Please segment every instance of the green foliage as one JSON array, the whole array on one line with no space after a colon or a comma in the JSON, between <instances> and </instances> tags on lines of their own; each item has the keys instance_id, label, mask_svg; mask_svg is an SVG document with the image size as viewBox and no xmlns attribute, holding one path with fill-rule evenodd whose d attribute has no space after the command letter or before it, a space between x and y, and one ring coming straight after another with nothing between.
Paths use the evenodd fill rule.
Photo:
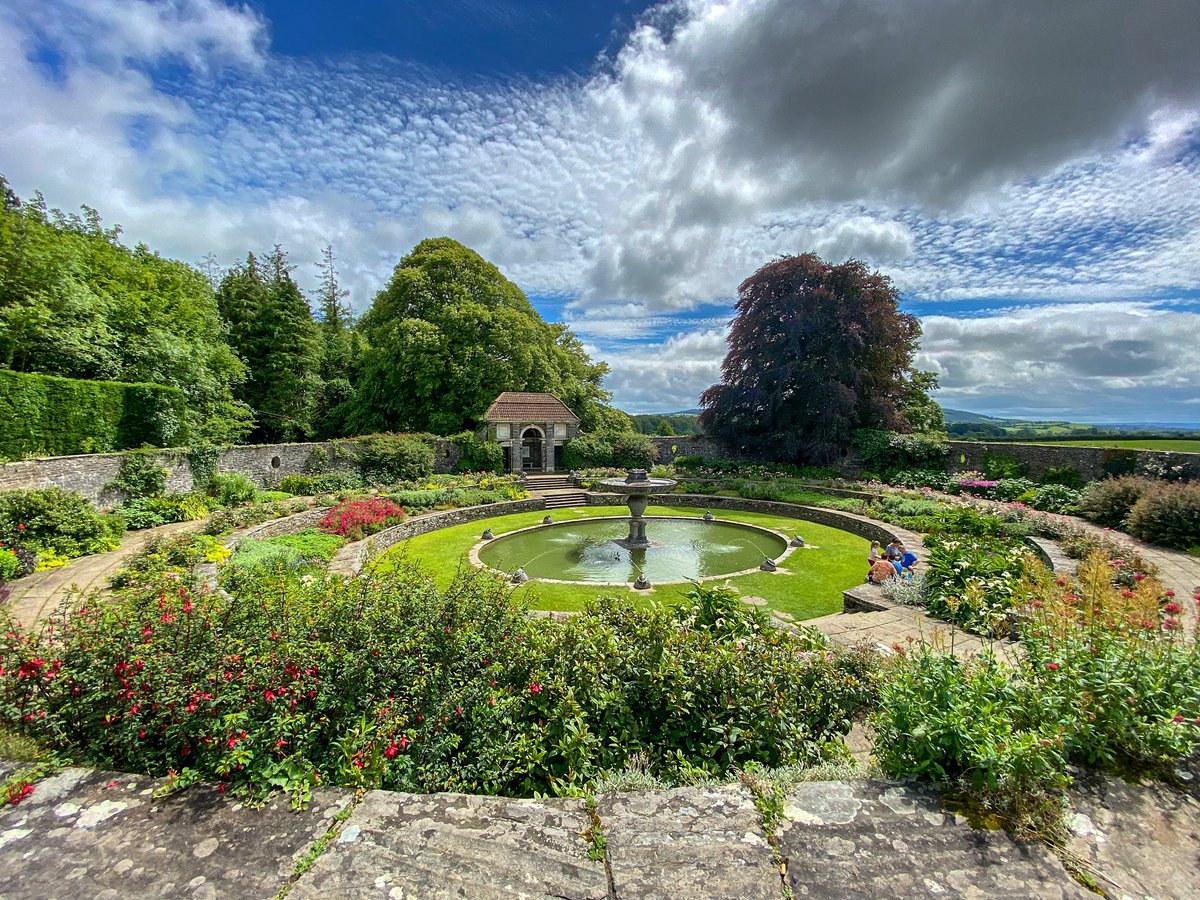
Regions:
<instances>
[{"instance_id":1,"label":"green foliage","mask_svg":"<svg viewBox=\"0 0 1200 900\"><path fill-rule=\"evenodd\" d=\"M1078 490L1084 486L1084 481L1081 474L1077 468L1071 465L1067 465L1047 467L1037 479L1042 485L1059 485Z\"/></svg>"},{"instance_id":2,"label":"green foliage","mask_svg":"<svg viewBox=\"0 0 1200 900\"><path fill-rule=\"evenodd\" d=\"M127 502L150 498L159 497L165 493L168 471L148 454L130 453L123 458L117 477L106 485L106 490L119 491Z\"/></svg>"},{"instance_id":3,"label":"green foliage","mask_svg":"<svg viewBox=\"0 0 1200 900\"><path fill-rule=\"evenodd\" d=\"M41 489L0 491L0 542L10 548L23 548L34 553L50 551L60 556L75 557L105 552L116 547L125 528L121 518L99 514L81 495L55 487Z\"/></svg>"},{"instance_id":4,"label":"green foliage","mask_svg":"<svg viewBox=\"0 0 1200 900\"><path fill-rule=\"evenodd\" d=\"M884 773L891 778L923 777L961 791L973 800L976 809L986 809L1002 817L1012 830L1056 834L1061 827L1062 793L1068 784L1065 749L1054 722L1043 719L1012 671L989 651L968 662L923 646L903 660L881 689L879 710L871 719L876 732L875 755Z\"/></svg>"},{"instance_id":5,"label":"green foliage","mask_svg":"<svg viewBox=\"0 0 1200 900\"><path fill-rule=\"evenodd\" d=\"M322 369L324 350L322 335L312 317L309 307L292 277L286 256L277 244L263 268L251 253L244 264L230 269L216 292L220 310L228 324L231 344L250 365L250 376L238 394L254 411L257 418L256 436L269 440L295 440L313 436L316 432L315 416L323 395Z\"/></svg>"},{"instance_id":6,"label":"green foliage","mask_svg":"<svg viewBox=\"0 0 1200 900\"><path fill-rule=\"evenodd\" d=\"M221 452L219 447L206 443L198 443L189 448L187 452L187 461L192 477L194 488L201 490L206 489L212 477L217 474Z\"/></svg>"},{"instance_id":7,"label":"green foliage","mask_svg":"<svg viewBox=\"0 0 1200 900\"><path fill-rule=\"evenodd\" d=\"M1071 514L1075 512L1082 495L1081 491L1059 484L1050 483L1039 486L1020 498L1024 502L1035 509L1060 514Z\"/></svg>"},{"instance_id":8,"label":"green foliage","mask_svg":"<svg viewBox=\"0 0 1200 900\"><path fill-rule=\"evenodd\" d=\"M82 215L66 215L38 203L6 204L0 212L0 368L91 381L136 384L141 394L122 402L111 398L114 388L80 387L83 396L55 387L47 397L27 396L21 415L45 426L44 432L31 425L34 434L27 452L73 452L118 449L149 443L160 445L182 444L186 434L221 441L235 440L245 433L246 411L232 401L231 388L244 377L245 368L227 346L209 282L201 273L183 263L162 258L141 244L132 250L119 244L119 228L103 229L97 212L85 207ZM150 385L177 389L187 398L184 403ZM96 421L90 424L77 411L91 411ZM129 425L119 427L123 408L129 413ZM159 421L150 418L157 409L164 413ZM135 433L121 438L121 427Z\"/></svg>"},{"instance_id":9,"label":"green foliage","mask_svg":"<svg viewBox=\"0 0 1200 900\"><path fill-rule=\"evenodd\" d=\"M257 487L251 479L241 473L220 473L212 476L209 480L207 487L208 496L215 498L221 506L236 506L253 501L257 492Z\"/></svg>"},{"instance_id":10,"label":"green foliage","mask_svg":"<svg viewBox=\"0 0 1200 900\"><path fill-rule=\"evenodd\" d=\"M118 511L129 528L137 530L155 527L176 522L200 520L209 514L209 509L203 495L194 492L185 494L172 494L137 498L122 504Z\"/></svg>"},{"instance_id":11,"label":"green foliage","mask_svg":"<svg viewBox=\"0 0 1200 900\"><path fill-rule=\"evenodd\" d=\"M650 468L658 458L657 447L647 436L630 431L626 432L602 432L591 434L581 434L564 445L563 458L565 467L572 470L579 469L612 467L624 469L633 468Z\"/></svg>"},{"instance_id":12,"label":"green foliage","mask_svg":"<svg viewBox=\"0 0 1200 900\"><path fill-rule=\"evenodd\" d=\"M1015 479L1022 478L1025 473L1025 465L1017 458L1001 454L984 453L982 460L983 470L986 477L990 479Z\"/></svg>"},{"instance_id":13,"label":"green foliage","mask_svg":"<svg viewBox=\"0 0 1200 900\"><path fill-rule=\"evenodd\" d=\"M823 464L840 460L849 448L854 429L912 430L900 407L917 407L912 398L921 391L920 382L932 376L910 372L920 328L917 318L899 311L897 291L888 279L855 260L832 266L811 253L779 258L763 266L739 286L735 317L728 338L729 350L722 364L722 382L706 390L700 399L702 427L734 455L759 455L773 459Z\"/></svg>"},{"instance_id":14,"label":"green foliage","mask_svg":"<svg viewBox=\"0 0 1200 900\"><path fill-rule=\"evenodd\" d=\"M1114 448L1106 448L1103 452L1102 467L1106 474L1115 478L1131 474L1136 470L1137 451L1132 449Z\"/></svg>"},{"instance_id":15,"label":"green foliage","mask_svg":"<svg viewBox=\"0 0 1200 900\"><path fill-rule=\"evenodd\" d=\"M314 475L288 475L281 478L278 485L280 490L296 496L311 496L345 490L361 489L366 485L362 477L358 472L331 471Z\"/></svg>"},{"instance_id":16,"label":"green foliage","mask_svg":"<svg viewBox=\"0 0 1200 900\"><path fill-rule=\"evenodd\" d=\"M0 456L13 457L86 453L126 449L143 445L172 446L187 440L188 400L178 389L158 385L79 380L36 374L21 373L0 369L0 420L5 426L0 432Z\"/></svg>"},{"instance_id":17,"label":"green foliage","mask_svg":"<svg viewBox=\"0 0 1200 900\"><path fill-rule=\"evenodd\" d=\"M500 472L503 468L503 452L501 447L496 441L480 440L472 433L464 432L450 438L451 443L459 449L460 455L455 468L455 472Z\"/></svg>"},{"instance_id":18,"label":"green foliage","mask_svg":"<svg viewBox=\"0 0 1200 900\"><path fill-rule=\"evenodd\" d=\"M592 363L578 340L564 325L544 323L520 289L476 253L447 237L423 241L399 262L387 287L379 293L359 324L368 344L348 423L354 433L400 430L453 434L473 426L499 392L507 390L552 392L580 417L584 428L628 426L628 418L605 406L610 396L601 386L608 366Z\"/></svg>"},{"instance_id":19,"label":"green foliage","mask_svg":"<svg viewBox=\"0 0 1200 900\"><path fill-rule=\"evenodd\" d=\"M1156 484L1154 480L1142 477L1128 475L1090 483L1084 490L1078 504L1079 515L1105 527L1121 528L1133 507L1144 494L1155 488Z\"/></svg>"},{"instance_id":20,"label":"green foliage","mask_svg":"<svg viewBox=\"0 0 1200 900\"><path fill-rule=\"evenodd\" d=\"M281 535L263 539L245 539L239 542L222 573L222 584L228 590L236 590L251 580L262 576L271 570L286 566L296 568L328 562L347 541L341 536L323 533L314 529L306 529L293 534Z\"/></svg>"},{"instance_id":21,"label":"green foliage","mask_svg":"<svg viewBox=\"0 0 1200 900\"><path fill-rule=\"evenodd\" d=\"M435 457L432 447L425 441L409 435L381 434L364 438L356 442L354 446L362 476L370 483L391 483L428 477L433 472Z\"/></svg>"},{"instance_id":22,"label":"green foliage","mask_svg":"<svg viewBox=\"0 0 1200 900\"><path fill-rule=\"evenodd\" d=\"M1200 483L1159 483L1142 494L1129 512L1127 526L1129 533L1138 538L1153 543L1184 550L1200 545Z\"/></svg>"},{"instance_id":23,"label":"green foliage","mask_svg":"<svg viewBox=\"0 0 1200 900\"><path fill-rule=\"evenodd\" d=\"M969 630L999 636L1005 636L1010 630L1009 614L1021 599L1020 580L1025 568L1025 549L1019 545L1005 542L994 536L978 538L964 535L956 538L929 536L924 541L927 551L925 582L928 609L931 614L956 623Z\"/></svg>"},{"instance_id":24,"label":"green foliage","mask_svg":"<svg viewBox=\"0 0 1200 900\"><path fill-rule=\"evenodd\" d=\"M658 436L692 436L704 434L697 414L681 414L669 415L646 414L630 416L633 429L643 434Z\"/></svg>"},{"instance_id":25,"label":"green foliage","mask_svg":"<svg viewBox=\"0 0 1200 900\"><path fill-rule=\"evenodd\" d=\"M875 429L863 428L854 431L851 443L859 465L866 469L878 471L888 471L898 469L936 467L944 468L948 449L945 434L931 433L903 434Z\"/></svg>"}]
</instances>

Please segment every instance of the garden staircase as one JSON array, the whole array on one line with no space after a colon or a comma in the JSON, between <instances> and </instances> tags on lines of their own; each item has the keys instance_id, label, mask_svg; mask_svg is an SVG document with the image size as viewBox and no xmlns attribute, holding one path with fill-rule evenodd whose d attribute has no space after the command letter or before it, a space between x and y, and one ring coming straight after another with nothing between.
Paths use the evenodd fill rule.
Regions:
<instances>
[{"instance_id":1,"label":"garden staircase","mask_svg":"<svg viewBox=\"0 0 1200 900\"><path fill-rule=\"evenodd\" d=\"M525 482L527 489L532 493L538 493L576 488L569 475L532 475L526 477Z\"/></svg>"},{"instance_id":2,"label":"garden staircase","mask_svg":"<svg viewBox=\"0 0 1200 900\"><path fill-rule=\"evenodd\" d=\"M553 509L587 505L587 496L585 492L577 490L563 490L543 494L546 509Z\"/></svg>"}]
</instances>

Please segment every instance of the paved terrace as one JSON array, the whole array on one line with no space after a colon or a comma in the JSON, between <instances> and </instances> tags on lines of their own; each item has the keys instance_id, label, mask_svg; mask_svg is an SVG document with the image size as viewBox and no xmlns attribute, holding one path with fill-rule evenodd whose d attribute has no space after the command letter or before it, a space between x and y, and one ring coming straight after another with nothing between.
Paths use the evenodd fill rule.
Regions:
<instances>
[{"instance_id":1,"label":"paved terrace","mask_svg":"<svg viewBox=\"0 0 1200 900\"><path fill-rule=\"evenodd\" d=\"M599 796L591 809L579 799L522 800L449 794L417 795L380 791L318 790L308 810L297 812L279 797L260 810L249 808L202 784L161 800L153 796L160 779L70 768L38 783L27 799L0 811L0 896L11 899L172 897L271 898L285 891L293 898L365 897L751 898L816 897L827 898L958 897L1083 898L1093 896L1076 883L1053 852L1039 843L1018 843L1002 832L977 830L942 808L938 794L926 786L878 781L811 782L787 791L782 820L769 836L749 790L740 785ZM1075 789L1072 854L1114 896L1191 897L1200 856L1200 805L1194 795L1159 786L1141 788L1113 778L1087 778Z\"/></svg>"}]
</instances>

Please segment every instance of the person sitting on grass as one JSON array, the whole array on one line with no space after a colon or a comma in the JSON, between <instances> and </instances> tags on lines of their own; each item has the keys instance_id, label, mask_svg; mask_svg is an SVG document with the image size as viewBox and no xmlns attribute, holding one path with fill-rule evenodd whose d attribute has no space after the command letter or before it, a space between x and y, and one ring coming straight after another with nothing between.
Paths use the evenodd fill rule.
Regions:
<instances>
[{"instance_id":1,"label":"person sitting on grass","mask_svg":"<svg viewBox=\"0 0 1200 900\"><path fill-rule=\"evenodd\" d=\"M896 567L884 557L874 563L867 577L868 582L875 584L882 584L890 578L896 577Z\"/></svg>"}]
</instances>

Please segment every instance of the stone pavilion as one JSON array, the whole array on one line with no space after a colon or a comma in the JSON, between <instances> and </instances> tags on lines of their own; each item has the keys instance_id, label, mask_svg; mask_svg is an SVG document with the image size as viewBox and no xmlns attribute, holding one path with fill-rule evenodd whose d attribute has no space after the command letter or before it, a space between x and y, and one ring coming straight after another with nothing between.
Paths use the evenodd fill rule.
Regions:
<instances>
[{"instance_id":1,"label":"stone pavilion","mask_svg":"<svg viewBox=\"0 0 1200 900\"><path fill-rule=\"evenodd\" d=\"M563 471L563 444L578 433L579 419L561 400L548 393L506 391L499 394L483 416L486 437L502 444L505 472L539 474Z\"/></svg>"}]
</instances>

